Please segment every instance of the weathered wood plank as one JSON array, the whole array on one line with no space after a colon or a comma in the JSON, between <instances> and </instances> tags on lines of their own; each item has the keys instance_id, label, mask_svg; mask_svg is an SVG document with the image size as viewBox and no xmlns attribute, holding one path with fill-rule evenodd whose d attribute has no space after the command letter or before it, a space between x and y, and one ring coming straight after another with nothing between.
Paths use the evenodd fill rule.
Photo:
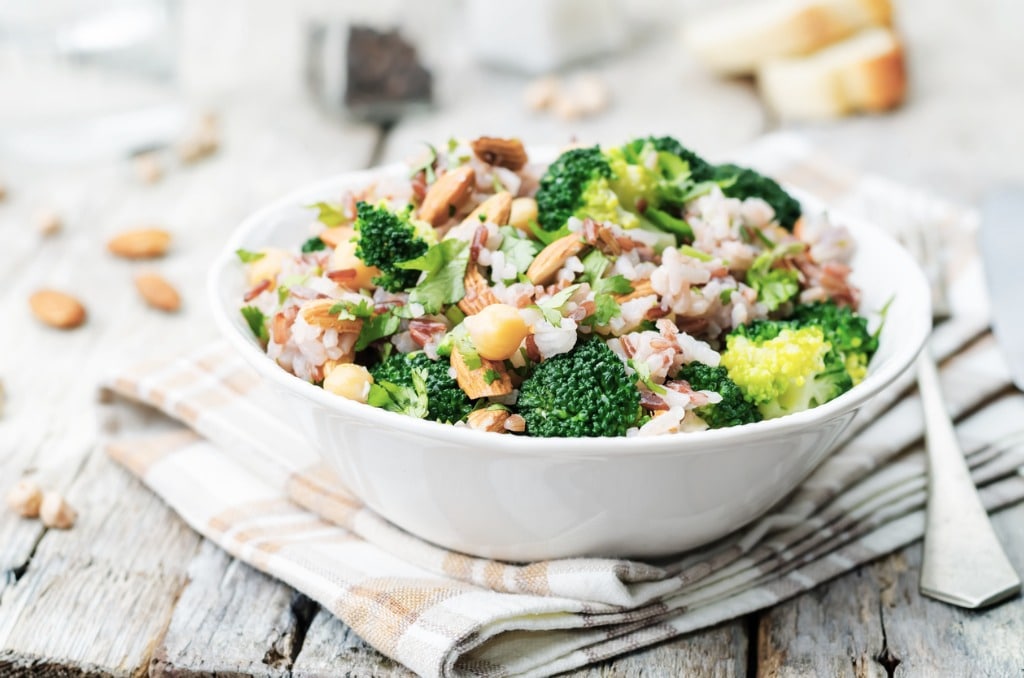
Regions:
<instances>
[{"instance_id":1,"label":"weathered wood plank","mask_svg":"<svg viewBox=\"0 0 1024 678\"><path fill-rule=\"evenodd\" d=\"M886 676L965 675L1005 676L1018 674L1024 664L1024 600L1019 598L985 611L967 611L922 597L918 592L921 546L917 544L839 579L829 585L781 605L765 613L759 625L758 652L759 672L766 676ZM1024 504L996 513L993 522L1018 571L1024 570L1024 547L1019 528L1024 518Z\"/></svg>"},{"instance_id":2,"label":"weathered wood plank","mask_svg":"<svg viewBox=\"0 0 1024 678\"><path fill-rule=\"evenodd\" d=\"M318 606L280 583L234 559L211 542L204 541L197 555L188 566L189 581L178 600L165 635L159 642L149 672L155 676L179 676L206 673L221 675L287 675L302 642L302 638Z\"/></svg>"},{"instance_id":3,"label":"weathered wood plank","mask_svg":"<svg viewBox=\"0 0 1024 678\"><path fill-rule=\"evenodd\" d=\"M68 500L80 510L80 520L71 531L49 530L44 534L24 576L5 591L0 608L0 674L22 670L44 662L80 670L101 670L117 675L131 675L147 665L152 646L165 627L186 575L184 566L197 550L200 538L179 520L163 502L101 453L95 453L68 491Z\"/></svg>"},{"instance_id":4,"label":"weathered wood plank","mask_svg":"<svg viewBox=\"0 0 1024 678\"><path fill-rule=\"evenodd\" d=\"M565 675L580 678L639 678L652 675L675 676L699 676L711 678L741 678L748 675L748 634L745 620L738 620L664 642L651 648L643 650Z\"/></svg>"},{"instance_id":5,"label":"weathered wood plank","mask_svg":"<svg viewBox=\"0 0 1024 678\"><path fill-rule=\"evenodd\" d=\"M327 678L341 674L355 678L359 676L373 676L377 678L406 678L414 675L408 670L369 646L341 621L322 608L314 618L306 634L303 645L292 669L292 675L296 678Z\"/></svg>"}]
</instances>

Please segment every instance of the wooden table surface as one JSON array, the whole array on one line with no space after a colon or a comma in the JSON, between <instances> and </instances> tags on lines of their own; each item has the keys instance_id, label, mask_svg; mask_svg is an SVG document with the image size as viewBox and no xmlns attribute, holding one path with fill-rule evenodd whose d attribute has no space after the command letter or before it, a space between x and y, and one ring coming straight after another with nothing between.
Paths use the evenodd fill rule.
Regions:
<instances>
[{"instance_id":1,"label":"wooden table surface","mask_svg":"<svg viewBox=\"0 0 1024 678\"><path fill-rule=\"evenodd\" d=\"M649 26L651 43L597 65L613 89L614 106L603 116L571 124L525 112L520 100L523 78L481 73L456 57L439 76L437 110L408 117L390 129L342 121L317 110L301 95L298 62L278 56L297 53L302 25L289 2L186 2L182 6L184 31L183 99L193 106L215 106L223 121L222 151L207 161L183 168L167 153L168 176L152 187L139 183L126 160L47 168L0 155L0 177L11 193L0 207L0 375L8 400L0 421L0 492L26 474L62 491L81 514L75 529L60 532L0 511L0 675L191 675L400 676L408 672L378 654L313 602L233 559L190 530L161 501L99 452L95 397L98 378L124 362L211 339L215 335L204 297L204 271L223 241L243 216L271 198L317 177L406 156L421 141L486 132L557 144L571 137L609 141L647 131L673 133L705 153L719 154L780 126L760 105L750 83L715 81L677 51L666 33ZM920 546L915 545L772 609L581 671L577 676L746 675L1020 675L1024 667L1024 601L1018 599L986 612L965 612L921 598L917 592ZM892 115L794 127L840 160L970 203L993 183L1023 179L1024 65L1009 29L1024 23L1022 4L989 0L971 4L907 0L898 6L909 47L913 91L909 105ZM110 258L103 245L112 233L143 223L160 223L175 233L168 258L144 266ZM84 300L90 315L85 327L66 334L42 327L32 320L25 300L42 285L72 290ZM176 283L185 298L181 313L166 316L142 306L131 277L148 266ZM249 53L248 79L230 80L234 87L202 87L207 55L226 58ZM1015 565L1024 572L1024 505L998 513L994 521ZM41 208L55 208L66 222L62 234L43 240L31 229L32 215ZM0 69L0 117L17 107L17 82L8 87Z\"/></svg>"}]
</instances>

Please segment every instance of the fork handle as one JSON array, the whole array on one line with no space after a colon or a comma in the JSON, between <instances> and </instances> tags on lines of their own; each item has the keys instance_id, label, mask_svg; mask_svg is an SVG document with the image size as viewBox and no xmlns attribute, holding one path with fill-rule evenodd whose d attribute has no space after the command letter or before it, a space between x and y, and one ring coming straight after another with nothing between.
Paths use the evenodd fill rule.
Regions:
<instances>
[{"instance_id":1,"label":"fork handle","mask_svg":"<svg viewBox=\"0 0 1024 678\"><path fill-rule=\"evenodd\" d=\"M1021 582L1003 549L977 493L941 394L937 368L926 347L917 360L918 385L925 418L926 444L929 469L926 520L920 586L922 594L962 607L975 608L995 603L1016 594L1021 589Z\"/></svg>"}]
</instances>

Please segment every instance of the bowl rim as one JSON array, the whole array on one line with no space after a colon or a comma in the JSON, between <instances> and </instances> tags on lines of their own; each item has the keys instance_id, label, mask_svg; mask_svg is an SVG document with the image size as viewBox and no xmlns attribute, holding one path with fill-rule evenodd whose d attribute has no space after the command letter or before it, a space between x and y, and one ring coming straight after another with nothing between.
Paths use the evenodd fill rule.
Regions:
<instances>
[{"instance_id":1,"label":"bowl rim","mask_svg":"<svg viewBox=\"0 0 1024 678\"><path fill-rule=\"evenodd\" d=\"M262 378L340 415L361 420L365 423L398 430L407 435L469 446L500 448L503 453L531 455L550 454L566 456L673 454L701 453L726 445L756 444L763 435L780 435L805 429L853 410L878 393L909 368L924 346L931 329L930 297L924 274L908 254L882 229L866 220L827 208L856 233L864 229L896 248L912 271L913 284L901 287L900 294L908 294L922 310L909 335L903 338L880 369L867 375L863 381L833 400L811 409L764 421L733 427L701 431L695 434L618 437L548 438L496 434L407 416L336 396L287 372L267 356L251 337L243 336L220 301L232 267L239 265L235 250L245 247L253 231L258 229L269 216L282 210L306 204L309 194L326 193L340 183L372 179L406 168L401 162L342 173L304 185L271 202L246 217L231 235L213 262L207 276L207 294L216 326L229 343ZM824 201L801 189L785 186L801 203L824 206Z\"/></svg>"}]
</instances>

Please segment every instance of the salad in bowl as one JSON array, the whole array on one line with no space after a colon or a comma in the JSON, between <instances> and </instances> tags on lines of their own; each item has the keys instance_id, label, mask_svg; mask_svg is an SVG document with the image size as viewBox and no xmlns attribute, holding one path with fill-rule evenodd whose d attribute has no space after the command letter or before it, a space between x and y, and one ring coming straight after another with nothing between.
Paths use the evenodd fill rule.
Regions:
<instances>
[{"instance_id":1,"label":"salad in bowl","mask_svg":"<svg viewBox=\"0 0 1024 678\"><path fill-rule=\"evenodd\" d=\"M856 243L849 230L821 210L811 212L771 178L737 165L709 163L671 137L643 137L615 146L566 148L548 162L536 162L517 139L484 137L469 141L453 139L442 149L430 147L403 172L384 175L309 207L309 233L295 235L293 246L237 250L248 284L237 306L267 355L283 369L335 396L403 415L512 436L573 438L670 435L752 424L821 406L861 383L877 348L881 309L872 321L858 312L861 291L849 280Z\"/></svg>"}]
</instances>

